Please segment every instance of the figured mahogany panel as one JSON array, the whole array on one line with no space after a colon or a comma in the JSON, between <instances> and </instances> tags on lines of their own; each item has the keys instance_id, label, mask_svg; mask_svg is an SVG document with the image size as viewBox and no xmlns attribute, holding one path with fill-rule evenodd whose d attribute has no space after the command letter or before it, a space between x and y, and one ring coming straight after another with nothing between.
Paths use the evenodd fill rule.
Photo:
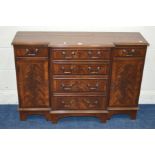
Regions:
<instances>
[{"instance_id":1,"label":"figured mahogany panel","mask_svg":"<svg viewBox=\"0 0 155 155\"><path fill-rule=\"evenodd\" d=\"M82 74L89 75L99 75L108 74L109 72L109 64L103 64L105 63L99 64L73 64L75 63L70 64L66 64L60 63L62 64L55 64L54 62L53 67L53 74L60 75L84 75Z\"/></svg>"},{"instance_id":2,"label":"figured mahogany panel","mask_svg":"<svg viewBox=\"0 0 155 155\"><path fill-rule=\"evenodd\" d=\"M101 109L105 109L107 102L106 97L102 96L88 96L90 97L86 96L54 96L53 99L52 109L55 110L90 110L95 109L93 110Z\"/></svg>"},{"instance_id":3,"label":"figured mahogany panel","mask_svg":"<svg viewBox=\"0 0 155 155\"><path fill-rule=\"evenodd\" d=\"M119 59L115 58L113 61L112 70L111 88L110 97L110 101L109 106L120 107L126 107L137 106L138 102L140 85L141 85L141 80L143 67L143 63L144 63L143 59L135 59L121 58Z\"/></svg>"},{"instance_id":4,"label":"figured mahogany panel","mask_svg":"<svg viewBox=\"0 0 155 155\"><path fill-rule=\"evenodd\" d=\"M107 80L99 79L94 80L90 79L54 79L53 82L53 91L58 92L97 92L99 91L106 92L107 88Z\"/></svg>"},{"instance_id":5,"label":"figured mahogany panel","mask_svg":"<svg viewBox=\"0 0 155 155\"><path fill-rule=\"evenodd\" d=\"M53 49L52 52L52 58L56 60L76 60L80 59L82 60L84 59L89 60L89 59L96 60L101 60L99 59L109 60L110 58L110 51L109 49L105 50L100 49L92 50L94 49L87 50L69 49Z\"/></svg>"},{"instance_id":6,"label":"figured mahogany panel","mask_svg":"<svg viewBox=\"0 0 155 155\"><path fill-rule=\"evenodd\" d=\"M48 68L48 63L47 59L35 59L35 60L28 58L30 59L17 59L16 61L17 73L18 87L19 91L20 107L23 108L42 108L49 107L49 95Z\"/></svg>"}]
</instances>

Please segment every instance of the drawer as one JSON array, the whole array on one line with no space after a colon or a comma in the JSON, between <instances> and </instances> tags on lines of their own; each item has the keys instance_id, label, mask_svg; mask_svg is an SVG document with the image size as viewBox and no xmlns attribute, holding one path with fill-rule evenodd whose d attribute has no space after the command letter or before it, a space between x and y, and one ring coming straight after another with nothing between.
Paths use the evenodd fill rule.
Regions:
<instances>
[{"instance_id":1,"label":"drawer","mask_svg":"<svg viewBox=\"0 0 155 155\"><path fill-rule=\"evenodd\" d=\"M107 102L106 97L102 96L55 96L53 97L52 108L54 110L90 110L101 109L105 109Z\"/></svg>"},{"instance_id":2,"label":"drawer","mask_svg":"<svg viewBox=\"0 0 155 155\"><path fill-rule=\"evenodd\" d=\"M18 57L48 57L48 48L42 47L15 47L15 56Z\"/></svg>"},{"instance_id":3,"label":"drawer","mask_svg":"<svg viewBox=\"0 0 155 155\"><path fill-rule=\"evenodd\" d=\"M72 50L68 49L70 50L53 50L52 53L52 58L57 60L61 59L59 60L74 60L78 59L76 60L80 59L81 60L83 59L90 60L88 59L97 60L101 59L108 60L110 59L110 50L78 50L74 49L76 50Z\"/></svg>"},{"instance_id":4,"label":"drawer","mask_svg":"<svg viewBox=\"0 0 155 155\"><path fill-rule=\"evenodd\" d=\"M84 75L82 74L87 75L97 75L108 74L109 72L109 64L75 64L71 63L73 64L53 64L53 74L60 75L66 75L64 74L71 75L77 75L75 74Z\"/></svg>"},{"instance_id":5,"label":"drawer","mask_svg":"<svg viewBox=\"0 0 155 155\"><path fill-rule=\"evenodd\" d=\"M146 52L146 49L144 48L121 48L119 49L115 49L114 52L114 56L119 57L144 57Z\"/></svg>"},{"instance_id":6,"label":"drawer","mask_svg":"<svg viewBox=\"0 0 155 155\"><path fill-rule=\"evenodd\" d=\"M53 91L58 92L106 92L107 88L107 80L103 79L54 79L53 82Z\"/></svg>"}]
</instances>

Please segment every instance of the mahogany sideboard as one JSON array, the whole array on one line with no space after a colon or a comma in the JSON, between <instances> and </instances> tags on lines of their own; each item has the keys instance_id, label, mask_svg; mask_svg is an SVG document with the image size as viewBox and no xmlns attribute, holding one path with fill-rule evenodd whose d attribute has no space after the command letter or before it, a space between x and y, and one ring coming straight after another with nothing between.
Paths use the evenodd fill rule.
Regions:
<instances>
[{"instance_id":1,"label":"mahogany sideboard","mask_svg":"<svg viewBox=\"0 0 155 155\"><path fill-rule=\"evenodd\" d=\"M15 59L17 82L20 120L26 120L27 116L37 114L45 116L47 120L51 120L54 124L61 118L69 116L94 116L99 118L103 123L113 115L116 114L129 114L131 119L136 119L136 115L138 108L138 103L144 65L145 57L148 43L140 33L126 32L17 32L13 42Z\"/></svg>"}]
</instances>

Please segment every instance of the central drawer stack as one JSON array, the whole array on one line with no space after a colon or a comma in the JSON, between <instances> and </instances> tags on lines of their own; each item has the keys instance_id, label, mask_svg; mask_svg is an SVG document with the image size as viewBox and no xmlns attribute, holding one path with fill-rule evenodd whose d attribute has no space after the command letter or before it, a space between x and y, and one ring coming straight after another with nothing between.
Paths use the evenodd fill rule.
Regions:
<instances>
[{"instance_id":1,"label":"central drawer stack","mask_svg":"<svg viewBox=\"0 0 155 155\"><path fill-rule=\"evenodd\" d=\"M105 110L107 105L108 96L107 95L109 90L108 85L109 80L110 60L111 51L110 48L90 48L92 49L84 48L52 48L51 51L51 62L50 66L52 75L51 76L52 80L51 85L51 91L52 95L51 100L51 106L52 110Z\"/></svg>"}]
</instances>

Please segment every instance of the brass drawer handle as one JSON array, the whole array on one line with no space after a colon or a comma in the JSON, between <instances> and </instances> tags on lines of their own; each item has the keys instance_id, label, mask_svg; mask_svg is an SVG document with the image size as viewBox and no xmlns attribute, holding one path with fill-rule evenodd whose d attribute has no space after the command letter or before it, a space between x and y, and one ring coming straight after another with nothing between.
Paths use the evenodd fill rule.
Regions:
<instances>
[{"instance_id":1,"label":"brass drawer handle","mask_svg":"<svg viewBox=\"0 0 155 155\"><path fill-rule=\"evenodd\" d=\"M101 50L100 52L99 50L95 56L93 56L93 52L92 51L88 51L88 56L93 59L96 59L100 58L101 54Z\"/></svg>"},{"instance_id":2,"label":"brass drawer handle","mask_svg":"<svg viewBox=\"0 0 155 155\"><path fill-rule=\"evenodd\" d=\"M135 49L127 50L128 49L123 49L122 51L125 55L126 56L134 56L134 55L136 51Z\"/></svg>"},{"instance_id":3,"label":"brass drawer handle","mask_svg":"<svg viewBox=\"0 0 155 155\"><path fill-rule=\"evenodd\" d=\"M84 103L85 101L88 105L88 107L92 108L97 106L99 103L99 101L97 100L93 101L93 102L89 100L85 99L84 98Z\"/></svg>"},{"instance_id":4,"label":"brass drawer handle","mask_svg":"<svg viewBox=\"0 0 155 155\"><path fill-rule=\"evenodd\" d=\"M101 69L102 68L98 66L96 69L94 69L90 66L89 65L88 69L91 74L98 74Z\"/></svg>"},{"instance_id":5,"label":"brass drawer handle","mask_svg":"<svg viewBox=\"0 0 155 155\"><path fill-rule=\"evenodd\" d=\"M65 103L64 99L63 101L62 99L61 104L62 104L64 108L70 108L70 105Z\"/></svg>"},{"instance_id":6,"label":"brass drawer handle","mask_svg":"<svg viewBox=\"0 0 155 155\"><path fill-rule=\"evenodd\" d=\"M71 74L72 73L74 68L73 67L72 65L71 68L67 69L66 70L64 66L62 66L61 69L62 70L64 74Z\"/></svg>"},{"instance_id":7,"label":"brass drawer handle","mask_svg":"<svg viewBox=\"0 0 155 155\"><path fill-rule=\"evenodd\" d=\"M71 90L73 85L67 85L66 87L66 85L62 83L61 86L63 90Z\"/></svg>"},{"instance_id":8,"label":"brass drawer handle","mask_svg":"<svg viewBox=\"0 0 155 155\"><path fill-rule=\"evenodd\" d=\"M39 49L38 48L30 50L31 49L26 48L26 55L31 56L35 56L39 53Z\"/></svg>"},{"instance_id":9,"label":"brass drawer handle","mask_svg":"<svg viewBox=\"0 0 155 155\"><path fill-rule=\"evenodd\" d=\"M100 101L96 100L92 103L90 100L84 99L85 102L89 104L98 104L99 102Z\"/></svg>"},{"instance_id":10,"label":"brass drawer handle","mask_svg":"<svg viewBox=\"0 0 155 155\"><path fill-rule=\"evenodd\" d=\"M90 90L97 90L99 86L99 84L97 82L96 84L93 88L90 84L87 84L87 85Z\"/></svg>"},{"instance_id":11,"label":"brass drawer handle","mask_svg":"<svg viewBox=\"0 0 155 155\"><path fill-rule=\"evenodd\" d=\"M64 108L71 108L73 104L74 105L78 103L79 103L77 99L72 99L65 102L64 100L61 101L61 105L62 104Z\"/></svg>"},{"instance_id":12,"label":"brass drawer handle","mask_svg":"<svg viewBox=\"0 0 155 155\"><path fill-rule=\"evenodd\" d=\"M72 59L75 54L75 52L73 51L71 52L71 56L68 56L66 52L64 51L63 50L62 54L65 59Z\"/></svg>"}]
</instances>

